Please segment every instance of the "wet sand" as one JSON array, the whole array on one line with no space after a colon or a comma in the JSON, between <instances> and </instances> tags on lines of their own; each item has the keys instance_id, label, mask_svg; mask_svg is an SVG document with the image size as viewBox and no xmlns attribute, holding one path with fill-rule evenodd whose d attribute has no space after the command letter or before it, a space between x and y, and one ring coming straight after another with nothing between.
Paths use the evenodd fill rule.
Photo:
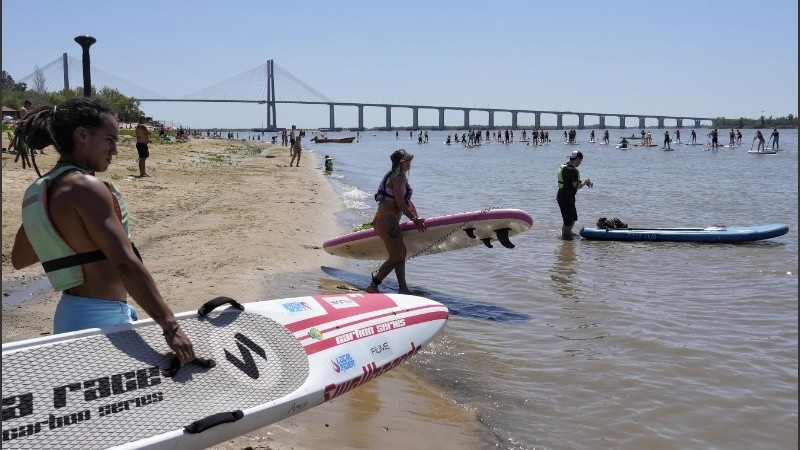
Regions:
<instances>
[{"instance_id":1,"label":"wet sand","mask_svg":"<svg viewBox=\"0 0 800 450\"><path fill-rule=\"evenodd\" d=\"M163 296L175 312L193 310L214 296L225 295L244 302L264 299L345 291L352 288L325 277L319 270L320 265L337 265L337 258L322 251L321 242L342 232L334 217L343 206L325 177L313 154L304 151L301 167L289 167L289 148L252 141L232 141L216 139L194 139L184 143L152 143L146 169L151 176L139 179L134 145L130 140L120 141L119 152L108 171L99 177L116 185L125 197L131 217L131 234ZM406 366L402 366L344 396L306 412L219 445L214 449L425 448L454 449L484 447L479 424L471 413L459 407ZM2 342L7 342L47 335L52 331L52 316L59 296L43 279L43 271L38 265L21 270L11 268L10 257L14 236L20 224L20 205L25 188L37 177L34 171L13 163L14 155L3 154L2 191L2 257L3 281ZM35 158L43 174L54 165L58 154L51 148ZM19 293L28 291L33 293L21 297Z\"/></svg>"}]
</instances>

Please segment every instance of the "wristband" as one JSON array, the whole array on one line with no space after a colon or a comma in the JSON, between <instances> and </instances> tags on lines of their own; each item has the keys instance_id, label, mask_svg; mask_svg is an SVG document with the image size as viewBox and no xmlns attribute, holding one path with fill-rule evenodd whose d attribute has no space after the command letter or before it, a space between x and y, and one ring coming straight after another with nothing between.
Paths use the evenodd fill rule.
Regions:
<instances>
[{"instance_id":1,"label":"wristband","mask_svg":"<svg viewBox=\"0 0 800 450\"><path fill-rule=\"evenodd\" d=\"M165 337L171 334L175 333L180 329L180 325L178 324L174 324L176 325L168 330L163 331L163 334Z\"/></svg>"}]
</instances>

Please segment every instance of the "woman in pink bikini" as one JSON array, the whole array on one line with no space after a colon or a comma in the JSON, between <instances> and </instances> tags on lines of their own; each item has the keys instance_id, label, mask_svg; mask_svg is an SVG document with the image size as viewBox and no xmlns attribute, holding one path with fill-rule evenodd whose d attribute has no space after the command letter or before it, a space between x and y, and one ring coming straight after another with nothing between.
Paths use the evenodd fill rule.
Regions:
<instances>
[{"instance_id":1,"label":"woman in pink bikini","mask_svg":"<svg viewBox=\"0 0 800 450\"><path fill-rule=\"evenodd\" d=\"M379 292L378 286L389 273L394 269L399 285L399 292L403 294L411 294L405 279L405 269L406 251L400 227L400 220L403 214L413 221L418 231L422 232L426 230L423 218L419 216L411 199L413 191L408 183L407 176L413 156L403 149L399 149L391 154L392 168L384 177L379 186L375 199L378 203L378 209L373 220L373 226L386 247L389 257L372 276L372 282L365 291L372 293Z\"/></svg>"}]
</instances>

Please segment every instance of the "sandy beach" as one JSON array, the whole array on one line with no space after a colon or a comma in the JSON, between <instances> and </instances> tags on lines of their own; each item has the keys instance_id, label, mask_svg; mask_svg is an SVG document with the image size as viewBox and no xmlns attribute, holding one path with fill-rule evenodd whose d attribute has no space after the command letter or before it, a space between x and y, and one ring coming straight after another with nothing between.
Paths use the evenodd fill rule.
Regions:
<instances>
[{"instance_id":1,"label":"sandy beach","mask_svg":"<svg viewBox=\"0 0 800 450\"><path fill-rule=\"evenodd\" d=\"M289 148L259 142L212 139L193 139L184 143L152 143L147 169L151 177L137 178L136 152L131 141L120 142L119 152L109 170L99 177L116 185L125 197L131 216L133 238L162 294L175 312L192 310L215 296L226 295L243 302L283 297L347 291L353 288L328 278L319 271L319 265L336 265L337 259L321 250L322 241L342 232L334 216L343 207L312 153L304 152L301 168L289 167ZM475 448L484 446L476 418L420 379L410 368L401 367L344 396L316 408L231 441L216 445L214 449L423 448ZM3 281L2 339L4 343L49 334L52 330L52 317L59 295L44 281L40 265L17 271L10 266L10 255L16 231L21 223L20 208L23 191L37 177L34 171L13 162L14 155L3 154L2 178L2 257ZM42 174L51 168L59 156L51 147L35 157ZM5 302L29 291L33 294L21 301Z\"/></svg>"}]
</instances>

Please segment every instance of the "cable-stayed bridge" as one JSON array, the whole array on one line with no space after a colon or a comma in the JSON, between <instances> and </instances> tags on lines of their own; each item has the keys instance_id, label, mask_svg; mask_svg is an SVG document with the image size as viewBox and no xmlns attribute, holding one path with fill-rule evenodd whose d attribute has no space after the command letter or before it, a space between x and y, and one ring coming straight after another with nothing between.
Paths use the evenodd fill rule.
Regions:
<instances>
[{"instance_id":1,"label":"cable-stayed bridge","mask_svg":"<svg viewBox=\"0 0 800 450\"><path fill-rule=\"evenodd\" d=\"M453 106L344 102L336 101L326 96L271 60L267 62L182 98L172 98L132 83L118 76L102 70L93 65L90 70L93 87L99 90L105 87L114 89L141 102L197 102L220 103L254 103L266 105L267 131L277 130L277 104L327 105L329 109L329 128L336 131L335 113L336 107L356 107L358 112L358 124L347 128L364 130L364 108L380 108L385 110L385 129L408 128L392 126L392 110L406 108L412 111L412 128L427 127L445 129L445 110L463 111L463 128L495 128L495 113L506 113L511 115L511 129L518 128L520 115L533 116L533 128L542 128L541 115L555 115L556 129L563 129L563 116L577 116L577 129L585 129L585 117L598 117L599 128L607 128L606 118L614 117L618 119L617 128L624 129L629 127L628 121L638 119L637 128L646 128L645 119L656 119L658 128L664 128L668 121L674 128L683 128L685 120L694 123L690 125L696 128L713 123L713 118L689 116L671 116L644 114L560 111L511 108L492 108ZM82 85L82 61L65 54L19 80L36 91L59 91L65 88L74 89ZM438 124L419 124L419 110L438 110ZM470 112L488 113L488 126L475 124L470 121Z\"/></svg>"}]
</instances>

